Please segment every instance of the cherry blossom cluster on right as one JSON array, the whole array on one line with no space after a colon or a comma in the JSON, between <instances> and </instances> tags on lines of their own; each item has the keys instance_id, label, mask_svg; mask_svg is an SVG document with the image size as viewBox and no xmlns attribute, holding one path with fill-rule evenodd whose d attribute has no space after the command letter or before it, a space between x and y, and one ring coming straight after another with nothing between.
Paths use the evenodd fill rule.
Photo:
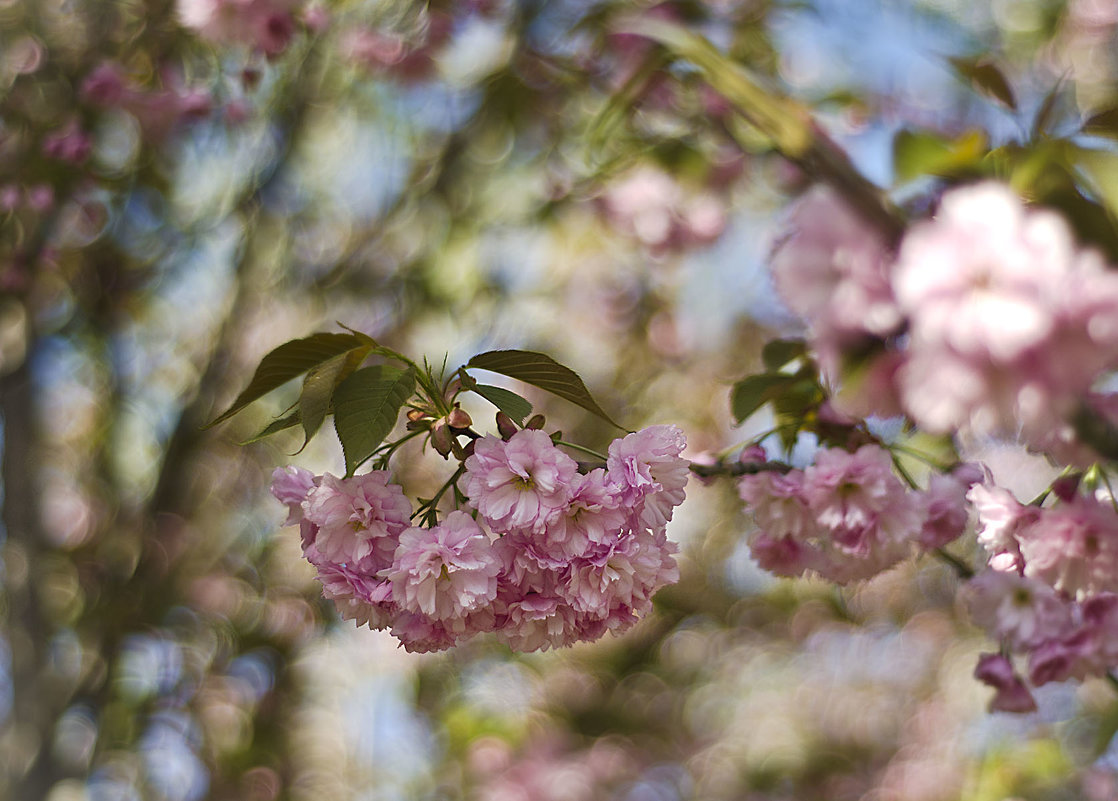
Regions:
<instances>
[{"instance_id":1,"label":"cherry blossom cluster on right","mask_svg":"<svg viewBox=\"0 0 1118 801\"><path fill-rule=\"evenodd\" d=\"M1053 681L1103 675L1118 665L1118 505L1110 488L1104 463L1112 457L1118 394L1103 391L1118 364L1118 274L1099 251L1079 246L1068 222L1057 211L1029 206L1003 183L983 182L946 191L932 216L912 224L898 242L891 242L829 188L815 188L791 212L791 232L772 253L773 280L789 307L805 320L808 345L830 397L820 410L862 436L824 444L807 470L763 469L741 479L740 490L758 525L749 543L762 566L784 576L811 572L841 583L868 578L918 549L938 550L964 532L975 508L986 564L962 589L973 619L1001 644L1000 652L982 656L975 675L997 690L991 708L1017 712L1035 710L1032 688ZM923 490L899 466L887 443L872 441L859 418L903 416L909 425L934 435L965 434L968 440L1013 439L1065 469L1048 490L1026 505L975 464L934 464Z\"/></svg>"}]
</instances>

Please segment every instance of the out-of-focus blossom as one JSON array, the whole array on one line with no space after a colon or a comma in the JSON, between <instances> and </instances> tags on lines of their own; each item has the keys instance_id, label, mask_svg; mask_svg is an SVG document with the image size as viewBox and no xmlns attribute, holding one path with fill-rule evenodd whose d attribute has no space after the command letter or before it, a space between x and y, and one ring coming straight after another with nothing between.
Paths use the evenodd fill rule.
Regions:
<instances>
[{"instance_id":1,"label":"out-of-focus blossom","mask_svg":"<svg viewBox=\"0 0 1118 801\"><path fill-rule=\"evenodd\" d=\"M925 507L925 520L918 539L920 546L927 550L933 550L951 542L963 534L967 526L969 509L966 500L968 490L982 479L982 471L974 465L961 465L949 474L933 473L929 480L927 489L923 495Z\"/></svg>"},{"instance_id":2,"label":"out-of-focus blossom","mask_svg":"<svg viewBox=\"0 0 1118 801\"><path fill-rule=\"evenodd\" d=\"M845 349L862 347L867 338L890 336L900 327L902 320L890 282L891 254L880 233L857 214L829 187L820 185L812 189L797 202L787 223L789 233L776 247L770 260L776 288L789 307L808 324L809 337L822 365L832 378L838 379Z\"/></svg>"},{"instance_id":3,"label":"out-of-focus blossom","mask_svg":"<svg viewBox=\"0 0 1118 801\"><path fill-rule=\"evenodd\" d=\"M88 74L82 84L81 95L89 103L104 108L120 108L134 116L147 136L153 140L162 139L183 122L207 116L212 109L212 99L206 90L181 88L172 76L167 76L162 89L146 89L127 77L120 66L112 62L104 62Z\"/></svg>"},{"instance_id":4,"label":"out-of-focus blossom","mask_svg":"<svg viewBox=\"0 0 1118 801\"><path fill-rule=\"evenodd\" d=\"M1072 623L1072 605L1044 583L1024 576L987 569L967 583L963 591L972 620L995 639L1005 640L1010 647L1021 650L1035 647L1048 640L1064 636Z\"/></svg>"},{"instance_id":5,"label":"out-of-focus blossom","mask_svg":"<svg viewBox=\"0 0 1118 801\"><path fill-rule=\"evenodd\" d=\"M177 0L177 9L180 21L185 27L193 29L209 41L220 44L238 43L247 45L269 56L276 56L286 49L296 30L294 11L298 0Z\"/></svg>"},{"instance_id":6,"label":"out-of-focus blossom","mask_svg":"<svg viewBox=\"0 0 1118 801\"><path fill-rule=\"evenodd\" d=\"M1002 184L984 183L946 193L935 219L915 225L902 241L894 281L896 297L910 324L909 359L899 374L905 407L920 426L935 432L948 432L966 426L983 433L1021 431L1027 440L1045 437L1055 427L1063 425L1102 370L1114 366L1118 351L1118 276L1107 270L1096 252L1078 250L1066 221L1053 211L1027 209L1015 193Z\"/></svg>"},{"instance_id":7,"label":"out-of-focus blossom","mask_svg":"<svg viewBox=\"0 0 1118 801\"><path fill-rule=\"evenodd\" d=\"M611 223L655 252L698 246L715 241L725 229L727 218L725 204L718 196L708 192L689 192L665 172L650 166L643 166L634 170L608 188L602 198L602 205Z\"/></svg>"},{"instance_id":8,"label":"out-of-focus blossom","mask_svg":"<svg viewBox=\"0 0 1118 801\"><path fill-rule=\"evenodd\" d=\"M1025 713L1035 711L1037 707L1031 693L1023 681L1014 670L1012 665L1005 656L998 654L982 654L974 672L975 677L996 690L996 694L990 703L990 710L1018 713Z\"/></svg>"}]
</instances>

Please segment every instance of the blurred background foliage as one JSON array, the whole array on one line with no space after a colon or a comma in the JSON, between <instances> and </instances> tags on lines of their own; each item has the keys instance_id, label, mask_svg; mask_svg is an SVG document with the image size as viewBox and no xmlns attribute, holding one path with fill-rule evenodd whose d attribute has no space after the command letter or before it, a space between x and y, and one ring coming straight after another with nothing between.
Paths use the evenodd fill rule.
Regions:
<instances>
[{"instance_id":1,"label":"blurred background foliage","mask_svg":"<svg viewBox=\"0 0 1118 801\"><path fill-rule=\"evenodd\" d=\"M368 799L841 801L845 799L966 800L1116 798L1118 703L1106 684L1044 687L1034 716L986 715L985 692L969 675L981 642L954 605L955 578L939 564L907 565L843 592L817 581L775 581L756 570L741 542L746 523L731 485L693 486L669 533L683 545L682 582L659 595L657 613L628 635L555 653L516 655L482 638L445 655L405 655L388 636L337 623L266 485L272 467L292 460L317 472L342 470L341 452L323 436L296 457L297 435L239 447L294 400L296 390L214 431L199 428L235 396L262 355L282 341L343 322L403 352L457 365L478 351L505 346L541 350L578 370L606 407L630 426L675 421L688 433L693 459L757 433L731 429L727 392L734 379L757 368L765 336L797 332L762 269L785 203L814 177L787 159L719 93L719 69L701 71L631 32L634 18L681 25L710 39L724 60L813 111L818 127L902 207L916 203L935 175L999 171L1040 194L1106 217L1115 201L1108 145L1118 87L1118 6L1107 0L764 0L648 3L599 0L347 0L295 8L281 48L211 41L181 24L194 0L0 0L0 399L3 495L0 797L21 801ZM601 422L532 395L566 437L604 448L611 433ZM396 468L414 494L439 481L440 461L408 451ZM1069 147L1097 147L1095 194L1050 173L1084 175ZM1010 91L978 63L989 56ZM1021 482L1045 468L1019 464Z\"/></svg>"}]
</instances>

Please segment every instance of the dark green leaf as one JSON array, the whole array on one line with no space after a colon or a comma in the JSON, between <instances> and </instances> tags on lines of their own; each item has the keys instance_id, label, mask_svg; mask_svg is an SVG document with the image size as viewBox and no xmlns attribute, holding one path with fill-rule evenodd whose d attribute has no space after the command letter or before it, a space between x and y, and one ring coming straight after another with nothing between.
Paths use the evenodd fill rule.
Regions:
<instances>
[{"instance_id":1,"label":"dark green leaf","mask_svg":"<svg viewBox=\"0 0 1118 801\"><path fill-rule=\"evenodd\" d=\"M933 133L902 130L895 136L893 144L893 158L895 181L902 184L925 175L948 176L978 164L987 153L987 139L981 131L970 131L955 139L949 139Z\"/></svg>"},{"instance_id":2,"label":"dark green leaf","mask_svg":"<svg viewBox=\"0 0 1118 801\"><path fill-rule=\"evenodd\" d=\"M605 412L594 399L579 376L573 371L541 353L517 350L501 350L475 355L466 366L491 371L517 379L563 398L589 411L615 426L624 429Z\"/></svg>"},{"instance_id":3,"label":"dark green leaf","mask_svg":"<svg viewBox=\"0 0 1118 801\"><path fill-rule=\"evenodd\" d=\"M300 424L300 415L298 410L286 416L275 420L262 430L255 435L239 443L245 445L258 441L266 437L283 430L294 427Z\"/></svg>"},{"instance_id":4,"label":"dark green leaf","mask_svg":"<svg viewBox=\"0 0 1118 801\"><path fill-rule=\"evenodd\" d=\"M737 382L733 387L731 397L731 411L738 424L742 423L762 406L778 397L788 386L797 381L796 376L778 373L763 373L749 376Z\"/></svg>"},{"instance_id":5,"label":"dark green leaf","mask_svg":"<svg viewBox=\"0 0 1118 801\"><path fill-rule=\"evenodd\" d=\"M1118 139L1118 107L1113 107L1098 112L1089 117L1084 123L1082 129L1084 133L1099 136Z\"/></svg>"},{"instance_id":6,"label":"dark green leaf","mask_svg":"<svg viewBox=\"0 0 1118 801\"><path fill-rule=\"evenodd\" d=\"M268 353L262 360L249 384L226 411L203 427L208 428L226 420L252 402L287 382L335 356L353 349L363 343L354 334L318 333L309 337L287 342Z\"/></svg>"},{"instance_id":7,"label":"dark green leaf","mask_svg":"<svg viewBox=\"0 0 1118 801\"><path fill-rule=\"evenodd\" d=\"M762 350L762 360L766 368L770 371L777 371L793 360L804 355L806 349L803 340L777 339L766 343Z\"/></svg>"},{"instance_id":8,"label":"dark green leaf","mask_svg":"<svg viewBox=\"0 0 1118 801\"><path fill-rule=\"evenodd\" d=\"M504 388L476 383L469 389L480 395L510 417L519 425L523 426L523 421L532 411L532 404L526 399L516 393Z\"/></svg>"},{"instance_id":9,"label":"dark green leaf","mask_svg":"<svg viewBox=\"0 0 1118 801\"><path fill-rule=\"evenodd\" d=\"M334 423L345 457L347 476L351 475L358 466L370 457L395 426L400 410L415 391L416 374L413 368L402 369L387 365L377 365L358 370L340 383L334 393Z\"/></svg>"},{"instance_id":10,"label":"dark green leaf","mask_svg":"<svg viewBox=\"0 0 1118 801\"><path fill-rule=\"evenodd\" d=\"M978 59L966 58L953 58L948 60L958 75L970 83L973 88L982 93L999 101L1011 110L1017 110L1016 101L1011 86L999 68L988 59L983 57Z\"/></svg>"},{"instance_id":11,"label":"dark green leaf","mask_svg":"<svg viewBox=\"0 0 1118 801\"><path fill-rule=\"evenodd\" d=\"M299 401L299 409L305 436L304 447L319 429L331 407L334 393L338 385L353 372L368 354L371 347L365 344L357 348L336 356L311 369L306 375Z\"/></svg>"}]
</instances>

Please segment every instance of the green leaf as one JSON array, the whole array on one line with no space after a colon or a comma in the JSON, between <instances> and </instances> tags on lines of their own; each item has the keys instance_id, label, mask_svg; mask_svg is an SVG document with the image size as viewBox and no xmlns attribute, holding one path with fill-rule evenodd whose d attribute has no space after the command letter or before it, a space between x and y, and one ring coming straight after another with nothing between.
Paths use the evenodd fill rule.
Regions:
<instances>
[{"instance_id":1,"label":"green leaf","mask_svg":"<svg viewBox=\"0 0 1118 801\"><path fill-rule=\"evenodd\" d=\"M1084 133L1118 140L1118 107L1113 107L1095 113L1084 122L1082 129Z\"/></svg>"},{"instance_id":2,"label":"green leaf","mask_svg":"<svg viewBox=\"0 0 1118 801\"><path fill-rule=\"evenodd\" d=\"M1012 88L1002 72L992 61L985 57L978 58L950 58L949 62L959 76L970 83L974 89L998 101L1012 110L1016 110L1017 106Z\"/></svg>"},{"instance_id":3,"label":"green leaf","mask_svg":"<svg viewBox=\"0 0 1118 801\"><path fill-rule=\"evenodd\" d=\"M478 354L471 359L466 366L498 373L530 384L571 402L589 411L618 428L625 429L613 420L596 402L582 380L575 372L542 353L517 350L500 350Z\"/></svg>"},{"instance_id":4,"label":"green leaf","mask_svg":"<svg viewBox=\"0 0 1118 801\"><path fill-rule=\"evenodd\" d=\"M250 382L227 410L202 428L209 428L229 418L257 399L310 369L342 353L349 351L362 344L354 334L318 333L309 337L286 342L265 355Z\"/></svg>"},{"instance_id":5,"label":"green leaf","mask_svg":"<svg viewBox=\"0 0 1118 801\"><path fill-rule=\"evenodd\" d=\"M970 131L955 139L948 139L932 133L900 130L895 137L893 144L893 163L896 183L902 184L925 175L950 176L978 164L987 152L987 141L984 133L977 130Z\"/></svg>"},{"instance_id":6,"label":"green leaf","mask_svg":"<svg viewBox=\"0 0 1118 801\"><path fill-rule=\"evenodd\" d=\"M1111 214L1118 217L1118 153L1109 151L1080 148L1076 150L1075 159L1076 163L1083 173L1089 187L1097 198L1101 200Z\"/></svg>"},{"instance_id":7,"label":"green leaf","mask_svg":"<svg viewBox=\"0 0 1118 801\"><path fill-rule=\"evenodd\" d=\"M370 457L395 426L400 410L415 391L416 374L413 368L402 369L387 365L377 365L358 370L340 383L334 393L334 423L345 457L347 476L351 476L356 468Z\"/></svg>"},{"instance_id":8,"label":"green leaf","mask_svg":"<svg viewBox=\"0 0 1118 801\"><path fill-rule=\"evenodd\" d=\"M524 419L532 413L532 404L526 399L516 393L504 388L474 383L469 389L483 397L511 418L519 425L523 426Z\"/></svg>"},{"instance_id":9,"label":"green leaf","mask_svg":"<svg viewBox=\"0 0 1118 801\"><path fill-rule=\"evenodd\" d=\"M339 384L353 372L369 353L370 346L365 344L357 348L336 356L311 369L306 375L299 401L299 410L305 435L304 448L319 429L331 407L334 393Z\"/></svg>"},{"instance_id":10,"label":"green leaf","mask_svg":"<svg viewBox=\"0 0 1118 801\"><path fill-rule=\"evenodd\" d=\"M762 350L762 360L767 370L775 372L790 362L804 355L806 351L805 341L792 339L775 339L766 343Z\"/></svg>"},{"instance_id":11,"label":"green leaf","mask_svg":"<svg viewBox=\"0 0 1118 801\"><path fill-rule=\"evenodd\" d=\"M626 32L648 37L666 47L672 54L693 64L712 88L724 97L786 156L800 158L807 154L813 142L810 113L803 105L768 88L740 64L725 55L705 38L679 25L644 15L628 23Z\"/></svg>"},{"instance_id":12,"label":"green leaf","mask_svg":"<svg viewBox=\"0 0 1118 801\"><path fill-rule=\"evenodd\" d=\"M778 373L765 373L748 376L737 382L733 387L731 395L731 411L738 424L742 423L766 403L773 401L783 393L788 386L797 381L796 376Z\"/></svg>"},{"instance_id":13,"label":"green leaf","mask_svg":"<svg viewBox=\"0 0 1118 801\"><path fill-rule=\"evenodd\" d=\"M256 442L280 431L297 426L301 422L298 410L284 417L275 420L262 430L255 435L238 443L242 446Z\"/></svg>"}]
</instances>

